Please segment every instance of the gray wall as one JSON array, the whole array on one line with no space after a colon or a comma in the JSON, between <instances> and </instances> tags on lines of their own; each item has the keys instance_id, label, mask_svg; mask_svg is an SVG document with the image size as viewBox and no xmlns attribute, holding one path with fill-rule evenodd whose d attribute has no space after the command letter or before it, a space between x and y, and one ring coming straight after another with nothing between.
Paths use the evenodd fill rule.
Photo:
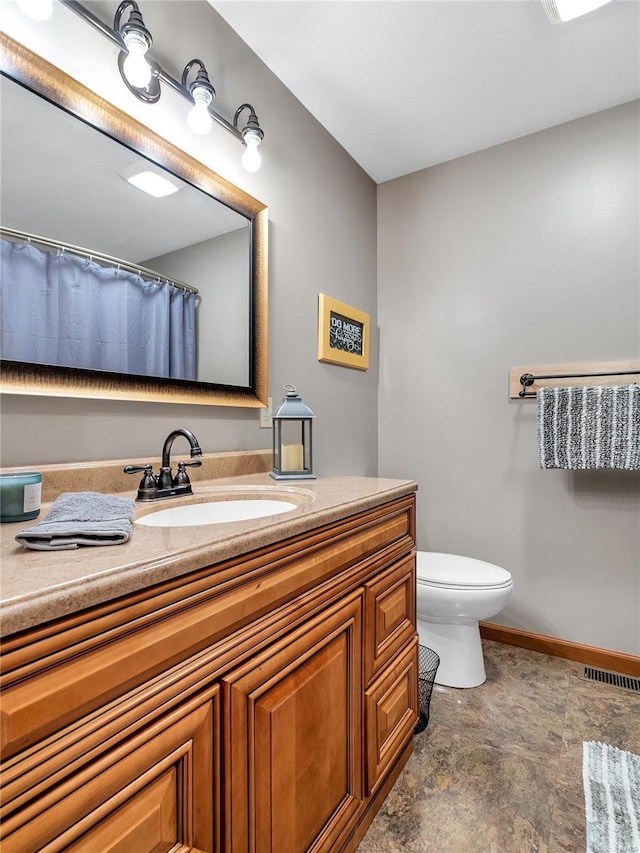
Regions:
<instances>
[{"instance_id":1,"label":"gray wall","mask_svg":"<svg viewBox=\"0 0 640 853\"><path fill-rule=\"evenodd\" d=\"M638 109L637 101L384 184L378 187L378 306L380 331L379 464L380 476L412 476L418 480L419 548L474 556L507 567L516 581L512 602L493 622L629 653L640 653L640 475L636 472L541 471L536 460L536 402L508 400L508 373L510 366L638 358L640 347Z\"/></svg>"},{"instance_id":2,"label":"gray wall","mask_svg":"<svg viewBox=\"0 0 640 853\"><path fill-rule=\"evenodd\" d=\"M207 137L195 137L186 126L187 103L167 88L156 106L139 103L126 89L117 71L115 49L70 11L55 3L53 18L43 24L27 19L12 2L3 3L3 28L24 43L269 206L269 393L275 405L283 398L282 384L296 383L305 401L315 411L314 440L317 472L322 475L337 473L376 474L377 462L377 340L372 340L371 367L366 373L317 362L317 295L321 291L370 313L376 326L376 186L206 2L173 2L149 3L143 9L145 22L154 35L154 56L178 79L186 62L195 55L204 61L218 93L217 108L230 118L240 103L252 101L265 131L260 172L247 174L240 164L242 148L232 136L215 126ZM139 457L158 458L165 435L176 426L191 427L206 451L271 447L271 431L258 429L258 410L11 396L2 398L2 465L15 465ZM117 2L97 2L91 8L104 20L112 20Z\"/></svg>"},{"instance_id":3,"label":"gray wall","mask_svg":"<svg viewBox=\"0 0 640 853\"><path fill-rule=\"evenodd\" d=\"M248 385L250 344L248 319L250 314L250 234L247 226L161 256L145 260L144 266L168 276L184 280L199 290L199 299L197 311L197 376L199 380L237 385Z\"/></svg>"}]
</instances>

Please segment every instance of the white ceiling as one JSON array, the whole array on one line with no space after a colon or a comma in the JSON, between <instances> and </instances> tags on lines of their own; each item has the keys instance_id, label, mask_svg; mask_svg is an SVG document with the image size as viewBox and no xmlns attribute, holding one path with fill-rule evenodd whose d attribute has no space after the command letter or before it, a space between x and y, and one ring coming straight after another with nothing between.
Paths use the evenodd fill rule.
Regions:
<instances>
[{"instance_id":1,"label":"white ceiling","mask_svg":"<svg viewBox=\"0 0 640 853\"><path fill-rule=\"evenodd\" d=\"M539 0L242 0L208 0L239 35L376 182L382 182L638 98L640 94L640 0L618 0L568 24L551 24ZM266 134L277 116L264 115L256 104Z\"/></svg>"}]
</instances>

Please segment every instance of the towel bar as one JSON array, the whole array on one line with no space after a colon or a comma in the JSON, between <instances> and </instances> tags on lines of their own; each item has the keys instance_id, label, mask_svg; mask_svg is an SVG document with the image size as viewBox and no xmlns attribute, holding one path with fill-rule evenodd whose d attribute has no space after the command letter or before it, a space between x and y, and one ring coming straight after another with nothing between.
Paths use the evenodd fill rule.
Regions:
<instances>
[{"instance_id":1,"label":"towel bar","mask_svg":"<svg viewBox=\"0 0 640 853\"><path fill-rule=\"evenodd\" d=\"M532 365L511 368L509 374L509 395L511 399L535 398L537 392L541 387L558 386L602 385L609 386L622 383L618 377L638 377L627 381L640 383L640 360L627 360L628 361ZM591 378L600 378L599 382L590 382Z\"/></svg>"},{"instance_id":2,"label":"towel bar","mask_svg":"<svg viewBox=\"0 0 640 853\"><path fill-rule=\"evenodd\" d=\"M612 372L608 371L606 372L594 372L582 373L560 374L551 374L534 376L530 373L522 374L519 381L522 387L519 393L519 397L526 397L535 396L536 392L527 392L526 388L531 386L535 381L548 379L582 378L591 377L634 375L639 371L618 371Z\"/></svg>"}]
</instances>

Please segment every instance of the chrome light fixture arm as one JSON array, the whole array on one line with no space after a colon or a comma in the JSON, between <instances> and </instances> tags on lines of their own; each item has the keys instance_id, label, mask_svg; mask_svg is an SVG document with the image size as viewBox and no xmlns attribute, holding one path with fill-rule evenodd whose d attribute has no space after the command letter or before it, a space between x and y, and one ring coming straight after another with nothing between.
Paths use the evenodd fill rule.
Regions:
<instances>
[{"instance_id":1,"label":"chrome light fixture arm","mask_svg":"<svg viewBox=\"0 0 640 853\"><path fill-rule=\"evenodd\" d=\"M243 165L247 171L254 172L260 167L261 159L258 148L265 134L260 127L254 107L248 103L240 105L236 111L233 124L235 129L238 130L238 121L242 112L247 109L249 110L249 115L247 123L241 132L243 142L245 146L245 151L242 158Z\"/></svg>"},{"instance_id":2,"label":"chrome light fixture arm","mask_svg":"<svg viewBox=\"0 0 640 853\"><path fill-rule=\"evenodd\" d=\"M245 109L249 110L250 114L245 127L241 133L244 139L245 133L250 132L256 132L259 136L261 140L265 135L260 127L254 107L248 103L244 103L236 110L233 124L235 129L238 130L238 121L241 114Z\"/></svg>"},{"instance_id":3,"label":"chrome light fixture arm","mask_svg":"<svg viewBox=\"0 0 640 853\"><path fill-rule=\"evenodd\" d=\"M207 133L210 128L212 121L209 111L209 107L216 95L203 62L196 58L187 63L183 71L181 86L188 91L194 105L187 118L187 122L194 133L202 135ZM198 69L195 78L189 84L189 75L194 68Z\"/></svg>"},{"instance_id":4,"label":"chrome light fixture arm","mask_svg":"<svg viewBox=\"0 0 640 853\"><path fill-rule=\"evenodd\" d=\"M208 91L211 95L212 101L216 95L215 89L210 82L209 77L204 64L200 59L194 58L186 65L183 71L181 84L182 88L188 91L192 97L195 89L202 88ZM188 83L189 73L196 67L198 67L198 71L194 80L191 84Z\"/></svg>"}]
</instances>

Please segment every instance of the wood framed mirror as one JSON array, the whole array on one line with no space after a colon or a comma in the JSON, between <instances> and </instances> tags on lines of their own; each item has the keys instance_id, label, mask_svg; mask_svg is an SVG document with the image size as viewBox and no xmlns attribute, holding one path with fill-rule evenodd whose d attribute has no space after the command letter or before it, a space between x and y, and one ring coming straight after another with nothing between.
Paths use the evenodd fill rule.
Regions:
<instances>
[{"instance_id":1,"label":"wood framed mirror","mask_svg":"<svg viewBox=\"0 0 640 853\"><path fill-rule=\"evenodd\" d=\"M228 284L224 275L219 276L217 295L204 294L215 263L199 267L201 300L214 303L213 314L221 319L220 332L212 331L211 320L200 320L202 343L218 341L217 356L205 349L200 353L197 379L175 379L159 376L91 369L1 357L0 389L3 393L231 406L256 407L267 404L267 316L268 310L267 207L5 34L0 34L0 58L3 90L15 89L16 99L25 99L93 138L84 147L92 152L108 144L164 173L185 191L175 195L189 199L188 214L175 212L168 220L168 233L154 247L137 247L137 264L149 258L160 263L159 254L175 263L188 247L176 242L180 223L200 252L205 243L219 242L220 232L206 230L221 217L235 217L236 243L244 248L236 266L244 271L242 285ZM78 154L75 142L53 146L36 155L40 180L23 162L14 164L3 158L3 176L17 175L13 196L21 196L19 180L38 196L23 208L62 211L60 188L49 189L56 201L52 202L45 192L46 175L65 170L57 161L47 162L54 146ZM121 237L135 227L106 227L96 236L74 237L70 226L65 229L64 241L120 258L124 255L95 244L108 235ZM43 228L24 221L17 205L12 204L9 180L1 210L3 227L44 236ZM89 204L86 199L71 201L87 222L92 219L120 223L124 215L100 210L100 199L93 192ZM162 217L155 214L146 218L136 214L140 235L158 231ZM224 299L235 287L242 290L241 302L231 307ZM10 117L5 105L15 99L3 97L3 132ZM189 284L190 272L176 271L171 277ZM50 143L46 126L37 125L39 138ZM7 149L28 148L17 136ZM3 299L12 299L10 285L3 281ZM92 164L97 176L105 171L101 164ZM92 209L105 215L90 216ZM120 175L115 180L126 186Z\"/></svg>"}]
</instances>

